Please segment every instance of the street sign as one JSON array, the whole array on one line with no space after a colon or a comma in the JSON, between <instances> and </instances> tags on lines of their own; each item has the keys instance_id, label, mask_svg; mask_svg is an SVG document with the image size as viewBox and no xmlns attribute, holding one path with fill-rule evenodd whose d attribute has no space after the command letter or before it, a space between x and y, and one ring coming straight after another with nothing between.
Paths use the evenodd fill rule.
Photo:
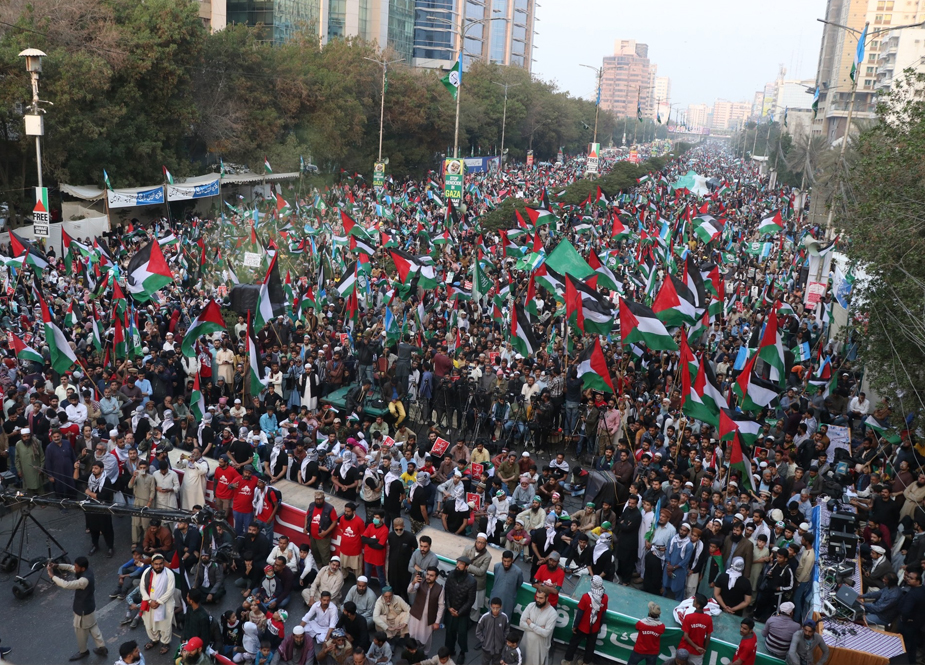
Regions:
<instances>
[{"instance_id":1,"label":"street sign","mask_svg":"<svg viewBox=\"0 0 925 665\"><path fill-rule=\"evenodd\" d=\"M48 238L50 235L50 216L40 198L36 203L33 213L34 226L33 230L35 237ZM37 188L37 198L40 194L38 190L41 188ZM47 197L47 193L44 195Z\"/></svg>"}]
</instances>

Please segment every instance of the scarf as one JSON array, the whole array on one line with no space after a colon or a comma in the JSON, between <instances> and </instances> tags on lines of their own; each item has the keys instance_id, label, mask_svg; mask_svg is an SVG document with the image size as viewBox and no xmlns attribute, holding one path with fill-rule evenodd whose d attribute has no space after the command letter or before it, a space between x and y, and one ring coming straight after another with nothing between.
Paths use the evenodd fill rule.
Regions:
<instances>
[{"instance_id":1,"label":"scarf","mask_svg":"<svg viewBox=\"0 0 925 665\"><path fill-rule=\"evenodd\" d=\"M731 591L734 587L736 582L741 576L744 569L744 559L740 557L733 558L729 567L726 571L728 578L728 583L727 588Z\"/></svg>"},{"instance_id":2,"label":"scarf","mask_svg":"<svg viewBox=\"0 0 925 665\"><path fill-rule=\"evenodd\" d=\"M401 464L398 462L392 462L390 465L390 469L385 478L385 494L388 498L392 484L396 480L400 481L401 469Z\"/></svg>"},{"instance_id":3,"label":"scarf","mask_svg":"<svg viewBox=\"0 0 925 665\"><path fill-rule=\"evenodd\" d=\"M689 536L682 537L678 534L674 535L669 544L669 549L676 546L679 548L679 556L683 558L686 552L687 546L691 544Z\"/></svg>"},{"instance_id":4,"label":"scarf","mask_svg":"<svg viewBox=\"0 0 925 665\"><path fill-rule=\"evenodd\" d=\"M589 596L591 601L590 620L590 624L592 627L595 623L602 606L602 601L604 593L603 579L597 575L593 575L591 582L591 588L589 592Z\"/></svg>"},{"instance_id":5,"label":"scarf","mask_svg":"<svg viewBox=\"0 0 925 665\"><path fill-rule=\"evenodd\" d=\"M343 454L341 467L340 470L340 477L344 480L346 480L347 474L351 468L355 467L357 459L355 453L348 451Z\"/></svg>"},{"instance_id":6,"label":"scarf","mask_svg":"<svg viewBox=\"0 0 925 665\"><path fill-rule=\"evenodd\" d=\"M554 515L549 515L546 520L546 536L545 547L548 551L552 547L556 534L555 523L555 519Z\"/></svg>"},{"instance_id":7,"label":"scarf","mask_svg":"<svg viewBox=\"0 0 925 665\"><path fill-rule=\"evenodd\" d=\"M605 552L609 551L611 547L612 536L608 533L602 533L596 542L592 555L592 561L596 564L600 556Z\"/></svg>"},{"instance_id":8,"label":"scarf","mask_svg":"<svg viewBox=\"0 0 925 665\"><path fill-rule=\"evenodd\" d=\"M105 473L101 473L99 477L94 476L92 472L88 479L88 488L91 492L95 493L99 493L105 483L106 477Z\"/></svg>"},{"instance_id":9,"label":"scarf","mask_svg":"<svg viewBox=\"0 0 925 665\"><path fill-rule=\"evenodd\" d=\"M261 512L263 505L264 499L271 487L266 484L264 490L260 490L258 485L254 487L254 495L252 501L255 517Z\"/></svg>"},{"instance_id":10,"label":"scarf","mask_svg":"<svg viewBox=\"0 0 925 665\"><path fill-rule=\"evenodd\" d=\"M430 474L426 472L421 472L417 474L416 481L412 485L409 491L409 500L413 500L416 490L421 487L425 487L430 485Z\"/></svg>"},{"instance_id":11,"label":"scarf","mask_svg":"<svg viewBox=\"0 0 925 665\"><path fill-rule=\"evenodd\" d=\"M269 466L271 474L275 473L276 464L278 460L280 453L285 449L281 441L275 443L270 455Z\"/></svg>"},{"instance_id":12,"label":"scarf","mask_svg":"<svg viewBox=\"0 0 925 665\"><path fill-rule=\"evenodd\" d=\"M494 536L498 520L498 512L495 504L488 506L487 511L487 533L490 538Z\"/></svg>"}]
</instances>

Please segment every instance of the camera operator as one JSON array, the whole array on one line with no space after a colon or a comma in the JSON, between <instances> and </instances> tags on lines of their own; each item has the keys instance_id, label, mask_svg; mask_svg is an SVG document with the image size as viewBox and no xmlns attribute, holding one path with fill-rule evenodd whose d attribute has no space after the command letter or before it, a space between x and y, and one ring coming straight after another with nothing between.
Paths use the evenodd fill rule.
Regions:
<instances>
[{"instance_id":1,"label":"camera operator","mask_svg":"<svg viewBox=\"0 0 925 665\"><path fill-rule=\"evenodd\" d=\"M456 398L456 387L453 380L455 371L453 369L449 375L437 378L435 388L434 407L436 411L436 421L445 427L449 427L452 423L452 411Z\"/></svg>"},{"instance_id":2,"label":"camera operator","mask_svg":"<svg viewBox=\"0 0 925 665\"><path fill-rule=\"evenodd\" d=\"M519 442L524 440L527 432L527 408L524 396L517 396L516 400L511 402L509 406L507 419L503 426L506 438L511 438L511 431L514 431L513 440Z\"/></svg>"},{"instance_id":3,"label":"camera operator","mask_svg":"<svg viewBox=\"0 0 925 665\"><path fill-rule=\"evenodd\" d=\"M534 401L533 416L533 421L535 425L536 448L544 450L553 426L553 421L554 407L552 403L550 394L548 390L544 390L538 399Z\"/></svg>"}]
</instances>

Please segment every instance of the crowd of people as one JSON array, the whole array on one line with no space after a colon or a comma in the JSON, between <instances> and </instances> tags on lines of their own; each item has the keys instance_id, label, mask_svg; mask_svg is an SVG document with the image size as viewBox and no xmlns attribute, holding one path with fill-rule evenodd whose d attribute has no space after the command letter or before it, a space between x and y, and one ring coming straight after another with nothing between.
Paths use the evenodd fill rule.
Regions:
<instances>
[{"instance_id":1,"label":"crowd of people","mask_svg":"<svg viewBox=\"0 0 925 665\"><path fill-rule=\"evenodd\" d=\"M711 145L671 158L628 192L593 192L582 205L557 204L556 189L578 180L582 162L469 175L462 203L446 206L433 183L389 182L381 191L354 179L299 201L299 211L321 221L302 240L285 214L243 215L117 229L96 239L69 239L63 257L15 239L7 269L13 296L3 314L4 399L0 470L14 470L22 493L166 510L165 517L132 516L131 543L117 543L111 514L87 514L88 556L47 570L56 585L75 591L76 660L108 651L95 620L93 558L100 555L123 558L109 598L125 600L124 626L145 628L146 640L121 644L119 665L141 663L144 651L172 654L174 625L182 636L177 662L283 664L463 663L478 650L484 665L550 664L560 595L587 576L589 589L577 598L564 662L594 663L598 633L623 586L690 605L672 663L701 665L717 613L741 616L741 642L732 665L753 665L757 652L756 621L761 623L767 652L794 665L822 665L829 653L812 619L816 534L812 508L846 476L863 543L865 623L900 632L914 663L925 596L921 583L925 544L925 452L886 399L870 405L851 355L830 339L832 290L814 307L804 307L803 239L822 238L788 188L772 188L753 166ZM253 310L203 330L212 303L235 307L234 255L258 242L272 271L285 271L286 302L268 303L264 287ZM654 598L640 621L630 664L658 662L665 625ZM281 534L276 521L288 482L315 490L301 533ZM666 289L692 305L691 320L665 324L669 336L659 344L638 332L647 313L663 313ZM508 197L537 203L507 229L482 229L478 220ZM564 242L590 271L575 305L573 277L544 264ZM427 526L471 541L451 571L442 570ZM706 195L669 186L692 168L712 180ZM173 277L148 294L143 283L162 253ZM783 350L780 368L766 361L769 331ZM756 405L750 385L770 386L771 398ZM585 327L593 315L610 322L606 334ZM848 428L844 445L834 447L829 427ZM534 589L532 601L520 608L516 597L524 584ZM780 228L767 243L763 222L776 216ZM591 495L600 476L616 491ZM883 434L901 421L897 444ZM708 216L721 230L703 238ZM236 608L211 615L231 597ZM64 343L77 362L61 361ZM340 515L327 495L346 502Z\"/></svg>"}]
</instances>

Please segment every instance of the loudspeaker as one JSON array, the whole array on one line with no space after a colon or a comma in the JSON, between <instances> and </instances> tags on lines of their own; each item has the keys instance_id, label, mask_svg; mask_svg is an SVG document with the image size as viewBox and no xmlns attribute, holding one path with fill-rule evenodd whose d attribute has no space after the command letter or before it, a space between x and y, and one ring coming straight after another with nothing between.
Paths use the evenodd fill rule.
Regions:
<instances>
[{"instance_id":1,"label":"loudspeaker","mask_svg":"<svg viewBox=\"0 0 925 665\"><path fill-rule=\"evenodd\" d=\"M857 521L857 515L853 513L835 513L830 516L829 531L832 532L838 532L853 533L856 531Z\"/></svg>"}]
</instances>

